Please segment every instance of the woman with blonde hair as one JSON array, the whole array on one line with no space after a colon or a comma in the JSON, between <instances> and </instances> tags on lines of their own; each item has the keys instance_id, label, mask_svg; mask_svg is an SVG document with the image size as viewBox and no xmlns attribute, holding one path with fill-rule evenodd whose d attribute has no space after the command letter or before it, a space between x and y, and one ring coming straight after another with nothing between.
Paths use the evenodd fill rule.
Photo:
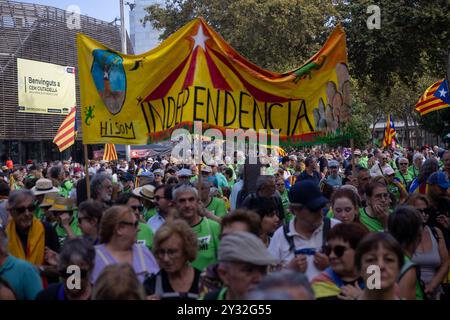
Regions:
<instances>
[{"instance_id":1,"label":"woman with blonde hair","mask_svg":"<svg viewBox=\"0 0 450 320\"><path fill-rule=\"evenodd\" d=\"M106 266L95 283L92 298L94 300L146 300L144 289L133 269L130 264L123 263L119 264Z\"/></svg>"},{"instance_id":2,"label":"woman with blonde hair","mask_svg":"<svg viewBox=\"0 0 450 320\"><path fill-rule=\"evenodd\" d=\"M197 236L189 225L183 220L177 219L172 221L169 221L162 225L155 234L153 250L157 260L161 269L159 273L153 275L144 282L144 286L147 294L152 299L197 299L199 292L200 271L192 267L190 263L196 259L197 253Z\"/></svg>"},{"instance_id":3,"label":"woman with blonde hair","mask_svg":"<svg viewBox=\"0 0 450 320\"><path fill-rule=\"evenodd\" d=\"M114 206L105 211L100 224L100 244L95 247L96 251L95 266L92 275L92 283L94 283L105 267L112 264L127 263L132 266L142 284L148 275L158 272L159 268L153 255L144 244L136 244L137 234L139 230L139 222L131 208L124 206Z\"/></svg>"}]
</instances>

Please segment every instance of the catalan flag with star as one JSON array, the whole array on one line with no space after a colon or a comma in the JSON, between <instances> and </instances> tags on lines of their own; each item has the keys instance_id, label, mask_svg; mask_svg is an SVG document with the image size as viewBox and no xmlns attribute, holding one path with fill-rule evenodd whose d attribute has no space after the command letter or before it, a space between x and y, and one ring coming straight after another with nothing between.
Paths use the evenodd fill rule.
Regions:
<instances>
[{"instance_id":1,"label":"catalan flag with star","mask_svg":"<svg viewBox=\"0 0 450 320\"><path fill-rule=\"evenodd\" d=\"M77 129L76 126L76 107L73 107L72 109L60 126L53 141L57 146L60 152L62 152L68 148L75 143L75 138Z\"/></svg>"},{"instance_id":2,"label":"catalan flag with star","mask_svg":"<svg viewBox=\"0 0 450 320\"><path fill-rule=\"evenodd\" d=\"M449 90L447 79L443 79L438 81L429 87L421 97L415 106L415 110L419 112L421 116L429 113L435 111L445 108L450 107L450 103Z\"/></svg>"},{"instance_id":3,"label":"catalan flag with star","mask_svg":"<svg viewBox=\"0 0 450 320\"><path fill-rule=\"evenodd\" d=\"M122 54L87 36L79 33L77 37L83 138L85 144L102 144L106 143L140 145L169 139L175 129L193 129L196 123L201 123L203 130L211 129L224 135L227 131L253 129L260 135L272 135L271 129L278 129L281 143L315 142L326 135L341 134L338 129L350 120L351 110L350 78L347 63L346 35L342 26L336 26L322 46L312 57L295 69L280 73L269 71L255 65L241 55L202 19L194 19L174 33L153 50L137 55Z\"/></svg>"},{"instance_id":4,"label":"catalan flag with star","mask_svg":"<svg viewBox=\"0 0 450 320\"><path fill-rule=\"evenodd\" d=\"M388 115L387 120L384 137L383 142L383 147L387 147L391 146L392 143L396 134L395 126L391 115Z\"/></svg>"}]
</instances>

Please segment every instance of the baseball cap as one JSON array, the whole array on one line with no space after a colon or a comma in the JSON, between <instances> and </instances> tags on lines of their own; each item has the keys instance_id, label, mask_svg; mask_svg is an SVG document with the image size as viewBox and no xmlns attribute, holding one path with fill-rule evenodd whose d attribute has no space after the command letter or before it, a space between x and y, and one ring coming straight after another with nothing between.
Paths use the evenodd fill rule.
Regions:
<instances>
[{"instance_id":1,"label":"baseball cap","mask_svg":"<svg viewBox=\"0 0 450 320\"><path fill-rule=\"evenodd\" d=\"M212 168L209 166L202 166L201 171L203 172L210 173L212 172Z\"/></svg>"},{"instance_id":2,"label":"baseball cap","mask_svg":"<svg viewBox=\"0 0 450 320\"><path fill-rule=\"evenodd\" d=\"M427 180L427 184L434 185L438 184L441 188L446 189L450 188L450 183L445 173L438 171L440 172L435 172L429 176L429 177Z\"/></svg>"},{"instance_id":3,"label":"baseball cap","mask_svg":"<svg viewBox=\"0 0 450 320\"><path fill-rule=\"evenodd\" d=\"M180 177L189 177L193 175L191 170L190 169L186 169L184 168L182 169L177 172L177 176Z\"/></svg>"},{"instance_id":4,"label":"baseball cap","mask_svg":"<svg viewBox=\"0 0 450 320\"><path fill-rule=\"evenodd\" d=\"M291 204L299 204L305 206L312 211L317 211L328 203L328 199L324 197L321 193L319 188L317 184L312 181L307 180L298 182L291 188L288 194L289 200Z\"/></svg>"},{"instance_id":5,"label":"baseball cap","mask_svg":"<svg viewBox=\"0 0 450 320\"><path fill-rule=\"evenodd\" d=\"M138 176L139 177L147 177L153 179L154 179L154 174L152 172L146 171L141 172Z\"/></svg>"},{"instance_id":6,"label":"baseball cap","mask_svg":"<svg viewBox=\"0 0 450 320\"><path fill-rule=\"evenodd\" d=\"M354 153L354 155L361 156L361 151L359 150L355 150Z\"/></svg>"},{"instance_id":7,"label":"baseball cap","mask_svg":"<svg viewBox=\"0 0 450 320\"><path fill-rule=\"evenodd\" d=\"M272 265L277 263L277 259L274 258L263 243L260 238L248 232L234 232L227 235L220 242L218 253L218 260L221 262L242 262L260 266Z\"/></svg>"},{"instance_id":8,"label":"baseball cap","mask_svg":"<svg viewBox=\"0 0 450 320\"><path fill-rule=\"evenodd\" d=\"M328 163L328 167L339 167L339 165L338 161L334 160L330 160Z\"/></svg>"}]
</instances>

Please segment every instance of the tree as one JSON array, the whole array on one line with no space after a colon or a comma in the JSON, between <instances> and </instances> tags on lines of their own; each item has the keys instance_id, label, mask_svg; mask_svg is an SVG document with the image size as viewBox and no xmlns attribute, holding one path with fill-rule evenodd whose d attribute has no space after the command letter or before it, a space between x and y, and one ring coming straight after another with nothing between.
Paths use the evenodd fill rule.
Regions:
<instances>
[{"instance_id":1,"label":"tree","mask_svg":"<svg viewBox=\"0 0 450 320\"><path fill-rule=\"evenodd\" d=\"M148 14L144 20L150 23L158 30L164 30L160 39L164 39L191 20L197 17L202 17L228 42L241 54L259 66L273 71L284 72L298 67L323 45L333 27L328 23L333 14L337 14L336 7L328 0L309 1L305 0L167 0L165 6L153 5L147 8Z\"/></svg>"},{"instance_id":2,"label":"tree","mask_svg":"<svg viewBox=\"0 0 450 320\"><path fill-rule=\"evenodd\" d=\"M368 85L376 94L379 90L385 91L389 94L393 84L399 79L408 85L414 85L423 74L429 74L436 77L444 75L450 34L448 27L450 23L449 4L447 0L408 0L396 1L384 0L378 1L368 0L346 1L339 1L338 9L343 20L348 39L349 58L352 75L364 85ZM381 28L369 30L366 23L369 16L366 12L368 6L374 4L378 5L381 11Z\"/></svg>"}]
</instances>

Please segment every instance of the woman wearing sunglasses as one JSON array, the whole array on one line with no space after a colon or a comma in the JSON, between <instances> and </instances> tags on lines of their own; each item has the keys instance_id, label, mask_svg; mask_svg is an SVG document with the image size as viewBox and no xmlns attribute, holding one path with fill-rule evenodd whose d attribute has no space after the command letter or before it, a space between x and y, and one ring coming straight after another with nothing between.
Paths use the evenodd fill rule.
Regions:
<instances>
[{"instance_id":1,"label":"woman wearing sunglasses","mask_svg":"<svg viewBox=\"0 0 450 320\"><path fill-rule=\"evenodd\" d=\"M144 221L143 215L144 207L141 203L140 198L132 193L122 193L118 198L116 202L117 205L123 205L127 206L132 210L136 217L139 222L139 230L137 236L137 242L145 245L151 250L153 243L153 237L154 235L152 230Z\"/></svg>"},{"instance_id":2,"label":"woman wearing sunglasses","mask_svg":"<svg viewBox=\"0 0 450 320\"><path fill-rule=\"evenodd\" d=\"M448 271L449 263L449 258L447 249L442 231L440 229L430 225L428 210L429 202L426 196L417 193L411 195L408 199L407 204L416 208L420 213L422 217L424 227L421 240L412 258L412 262L416 263L420 268L420 277L425 285L425 293L429 299L437 300L442 292L441 284Z\"/></svg>"},{"instance_id":3,"label":"woman wearing sunglasses","mask_svg":"<svg viewBox=\"0 0 450 320\"><path fill-rule=\"evenodd\" d=\"M334 299L353 300L358 298L362 293L364 287L364 283L361 278L355 267L355 251L357 246L362 239L368 232L364 227L359 224L353 223L342 223L333 227L329 232L327 236L327 244L324 248L324 252L329 258L330 262L330 266L324 271L312 280L312 287L315 293L316 299Z\"/></svg>"},{"instance_id":4,"label":"woman wearing sunglasses","mask_svg":"<svg viewBox=\"0 0 450 320\"><path fill-rule=\"evenodd\" d=\"M62 281L59 283L52 284L37 295L36 300L89 300L92 293L92 286L89 280L92 271L94 267L95 253L94 246L87 240L82 238L68 239L64 245L59 256L58 265L58 270ZM67 281L71 276L77 274L80 276L79 288L71 288L67 285L74 283L71 281Z\"/></svg>"},{"instance_id":5,"label":"woman wearing sunglasses","mask_svg":"<svg viewBox=\"0 0 450 320\"><path fill-rule=\"evenodd\" d=\"M45 283L49 280L53 280L46 277L54 278L55 274L54 269L45 262L45 248L47 247L54 251L59 252L59 244L57 235L53 226L37 219L34 215L36 208L34 195L31 191L23 189L14 191L9 196L6 209L12 217L9 222L6 228L6 232L8 237L8 249L10 254L20 259L26 260L38 267Z\"/></svg>"},{"instance_id":6,"label":"woman wearing sunglasses","mask_svg":"<svg viewBox=\"0 0 450 320\"><path fill-rule=\"evenodd\" d=\"M102 218L100 226L100 245L95 247L96 251L95 266L91 278L91 283L94 283L104 268L108 265L120 263L128 263L132 266L138 277L142 284L147 275L158 272L159 268L153 255L145 245L136 243L139 226L139 222L131 208L127 206L113 206L105 212Z\"/></svg>"}]
</instances>

